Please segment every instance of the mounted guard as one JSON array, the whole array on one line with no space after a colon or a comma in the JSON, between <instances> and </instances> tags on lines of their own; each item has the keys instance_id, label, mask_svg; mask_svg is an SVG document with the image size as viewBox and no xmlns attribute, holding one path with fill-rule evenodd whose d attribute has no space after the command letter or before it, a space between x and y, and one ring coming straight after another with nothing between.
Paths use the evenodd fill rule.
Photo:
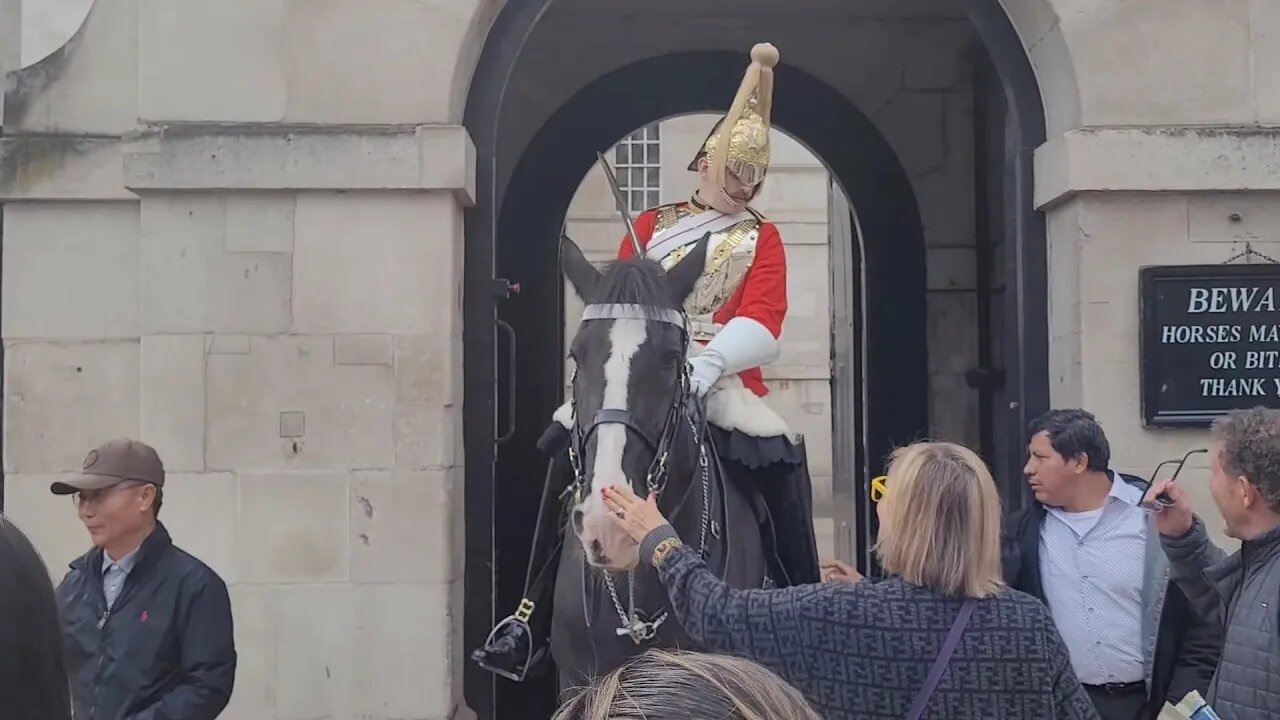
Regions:
<instances>
[{"instance_id":1,"label":"mounted guard","mask_svg":"<svg viewBox=\"0 0 1280 720\"><path fill-rule=\"evenodd\" d=\"M718 121L687 168L699 174L698 188L689 201L655 207L630 220L607 163L603 162L628 230L617 255L620 261L642 253L668 271L705 242L705 265L682 306L689 335L687 377L690 391L700 404L715 457L726 480L763 504L763 547L768 560L768 581L779 587L820 581L812 517L811 487L804 442L764 400L768 392L760 368L779 357L779 340L787 307L785 251L777 227L749 205L762 188L769 166L773 68L780 58L774 46L760 43L751 50L752 61L727 114ZM526 577L525 594L514 614L497 624L483 648L474 651L471 658L486 669L514 681L522 681L547 655L555 584L572 492L581 503L581 470L568 460L575 422L572 399L558 410L538 446L551 456Z\"/></svg>"}]
</instances>

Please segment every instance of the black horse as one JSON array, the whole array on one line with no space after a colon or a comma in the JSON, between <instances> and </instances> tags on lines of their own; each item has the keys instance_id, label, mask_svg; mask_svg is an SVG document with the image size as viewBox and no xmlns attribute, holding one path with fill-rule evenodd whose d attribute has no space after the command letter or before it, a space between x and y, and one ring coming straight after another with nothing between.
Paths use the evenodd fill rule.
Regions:
<instances>
[{"instance_id":1,"label":"black horse","mask_svg":"<svg viewBox=\"0 0 1280 720\"><path fill-rule=\"evenodd\" d=\"M686 356L690 343L682 305L703 272L708 240L704 237L685 258L665 273L658 263L645 258L616 261L602 272L589 263L572 240L564 239L561 252L564 272L587 307L570 351L576 366L573 380L569 454L574 476L569 522L580 543L566 539L556 577L550 651L558 668L561 689L582 685L651 647L698 649L672 614L666 592L650 567L629 572L607 571L608 566L626 566L637 550L612 523L600 497L600 488L626 481L642 496L656 492L660 508L686 544L701 551L710 569L736 588L762 587L771 582L766 550L767 516L753 489L727 480L706 425L701 404L690 389Z\"/></svg>"}]
</instances>

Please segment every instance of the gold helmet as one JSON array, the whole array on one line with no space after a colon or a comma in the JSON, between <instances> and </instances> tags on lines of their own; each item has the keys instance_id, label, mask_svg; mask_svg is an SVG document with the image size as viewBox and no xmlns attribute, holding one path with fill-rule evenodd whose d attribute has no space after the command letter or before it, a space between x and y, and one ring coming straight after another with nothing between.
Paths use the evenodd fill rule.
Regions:
<instances>
[{"instance_id":1,"label":"gold helmet","mask_svg":"<svg viewBox=\"0 0 1280 720\"><path fill-rule=\"evenodd\" d=\"M718 122L689 166L688 170L696 170L700 158L710 158L713 181L724 187L726 168L747 185L756 187L763 181L770 162L770 119L773 85L773 69L781 58L778 49L769 43L760 43L753 47L750 54L752 61L745 73L739 89L727 114Z\"/></svg>"}]
</instances>

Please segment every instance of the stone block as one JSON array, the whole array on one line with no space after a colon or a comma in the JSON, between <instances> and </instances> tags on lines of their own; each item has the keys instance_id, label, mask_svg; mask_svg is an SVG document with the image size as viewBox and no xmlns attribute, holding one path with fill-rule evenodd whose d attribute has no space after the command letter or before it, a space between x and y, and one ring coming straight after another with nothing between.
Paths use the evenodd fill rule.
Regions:
<instances>
[{"instance_id":1,"label":"stone block","mask_svg":"<svg viewBox=\"0 0 1280 720\"><path fill-rule=\"evenodd\" d=\"M276 252L226 252L226 199L212 195L168 194L147 196L142 203L142 304L143 326L147 333L279 333L290 327L291 256Z\"/></svg>"},{"instance_id":2,"label":"stone block","mask_svg":"<svg viewBox=\"0 0 1280 720\"><path fill-rule=\"evenodd\" d=\"M1274 68L1280 68L1280 5L1270 0L1250 0L1250 21L1251 39L1250 48L1252 55L1253 78L1259 123L1263 125L1280 125L1280 72L1276 72Z\"/></svg>"},{"instance_id":3,"label":"stone block","mask_svg":"<svg viewBox=\"0 0 1280 720\"><path fill-rule=\"evenodd\" d=\"M914 178L941 170L947 162L947 138L942 129L945 125L946 95L900 92L887 103L869 114L894 149L906 172Z\"/></svg>"},{"instance_id":4,"label":"stone block","mask_svg":"<svg viewBox=\"0 0 1280 720\"><path fill-rule=\"evenodd\" d=\"M829 217L825 216L818 220L806 220L798 221L784 220L774 215L767 215L776 225L785 246L790 253L790 247L802 245L816 245L827 246L832 239L829 229Z\"/></svg>"},{"instance_id":5,"label":"stone block","mask_svg":"<svg viewBox=\"0 0 1280 720\"><path fill-rule=\"evenodd\" d=\"M1053 208L1047 212L1048 260L1048 288L1049 332L1051 336L1078 333L1080 324L1078 308L1084 290L1081 283L1082 267L1080 263L1082 237L1083 233L1080 216L1081 211L1078 202ZM1089 273L1099 272L1099 268L1090 267Z\"/></svg>"},{"instance_id":6,"label":"stone block","mask_svg":"<svg viewBox=\"0 0 1280 720\"><path fill-rule=\"evenodd\" d=\"M958 443L975 449L979 444L978 391L969 387L963 374L944 373L929 375L929 436L934 439Z\"/></svg>"},{"instance_id":7,"label":"stone block","mask_svg":"<svg viewBox=\"0 0 1280 720\"><path fill-rule=\"evenodd\" d=\"M339 365L381 365L389 367L393 367L393 344L391 335L349 335L335 337L335 363Z\"/></svg>"},{"instance_id":8,"label":"stone block","mask_svg":"<svg viewBox=\"0 0 1280 720\"><path fill-rule=\"evenodd\" d=\"M1082 301L1100 301L1135 295L1138 270L1142 265L1167 263L1171 248L1179 248L1179 262L1188 262L1191 254L1204 254L1203 247L1188 244L1188 200L1181 196L1129 196L1113 197L1091 196L1080 204L1080 296ZM1222 255L1228 248L1210 246L1209 251Z\"/></svg>"},{"instance_id":9,"label":"stone block","mask_svg":"<svg viewBox=\"0 0 1280 720\"><path fill-rule=\"evenodd\" d=\"M293 306L295 332L425 334L444 339L453 314L458 312L461 276L453 274L456 256L461 250L461 214L454 199L444 194L419 195L383 193L308 193L299 197L296 221Z\"/></svg>"},{"instance_id":10,"label":"stone block","mask_svg":"<svg viewBox=\"0 0 1280 720\"><path fill-rule=\"evenodd\" d=\"M399 468L441 468L451 466L461 461L462 455L456 451L460 438L461 415L459 406L444 407L436 405L397 405L395 412L394 442L395 446L395 465Z\"/></svg>"},{"instance_id":11,"label":"stone block","mask_svg":"<svg viewBox=\"0 0 1280 720\"><path fill-rule=\"evenodd\" d=\"M915 52L905 52L900 55L902 66L902 86L905 90L920 92L936 92L948 90L966 91L969 86L968 65L959 61L978 40L975 36L972 24L965 18L955 18L950 21L930 15L928 22L914 23L903 23L897 26L904 42Z\"/></svg>"},{"instance_id":12,"label":"stone block","mask_svg":"<svg viewBox=\"0 0 1280 720\"><path fill-rule=\"evenodd\" d=\"M196 0L139 0L138 36L139 58L137 65L139 116L149 121L253 122L280 122L284 117L289 92L285 64L280 48L286 25L285 0L226 0L213 4Z\"/></svg>"},{"instance_id":13,"label":"stone block","mask_svg":"<svg viewBox=\"0 0 1280 720\"><path fill-rule=\"evenodd\" d=\"M145 336L141 342L141 436L155 448L164 462L167 471L177 472L204 471L205 407L205 338L201 335L173 335L169 336Z\"/></svg>"},{"instance_id":14,"label":"stone block","mask_svg":"<svg viewBox=\"0 0 1280 720\"><path fill-rule=\"evenodd\" d=\"M453 515L449 470L424 471L363 471L355 473L352 478L350 507L351 579L354 583L450 582L454 550L462 551L453 544L453 523L462 519Z\"/></svg>"},{"instance_id":15,"label":"stone block","mask_svg":"<svg viewBox=\"0 0 1280 720\"><path fill-rule=\"evenodd\" d=\"M231 700L218 720L266 720L278 717L275 712L277 652L280 611L275 595L279 592L278 588L270 586L232 585L230 589L237 657L236 680Z\"/></svg>"},{"instance_id":16,"label":"stone block","mask_svg":"<svg viewBox=\"0 0 1280 720\"><path fill-rule=\"evenodd\" d=\"M752 204L771 218L779 221L788 220L794 221L825 222L828 216L827 201L830 189L830 178L824 166L809 166L777 167L771 165L769 177L770 181L762 187L757 199Z\"/></svg>"},{"instance_id":17,"label":"stone block","mask_svg":"<svg viewBox=\"0 0 1280 720\"><path fill-rule=\"evenodd\" d=\"M73 136L15 136L0 138L0 201L27 200L88 201L123 201L136 202L137 198L124 187L120 161L120 142L113 138L89 138Z\"/></svg>"},{"instance_id":18,"label":"stone block","mask_svg":"<svg viewBox=\"0 0 1280 720\"><path fill-rule=\"evenodd\" d=\"M346 582L349 577L349 476L345 473L318 473L239 474L239 505L236 520L236 564L241 582L262 584Z\"/></svg>"},{"instance_id":19,"label":"stone block","mask_svg":"<svg viewBox=\"0 0 1280 720\"><path fill-rule=\"evenodd\" d=\"M1058 13L1050 0L1000 0L1000 4L1005 10L1023 43L1024 47L1029 49L1035 47L1039 42L1059 21Z\"/></svg>"},{"instance_id":20,"label":"stone block","mask_svg":"<svg viewBox=\"0 0 1280 720\"><path fill-rule=\"evenodd\" d=\"M138 436L140 427L140 358L138 340L84 343L6 343L5 361L4 446L6 472L29 473L80 472L87 451L106 441L121 436Z\"/></svg>"},{"instance_id":21,"label":"stone block","mask_svg":"<svg viewBox=\"0 0 1280 720\"><path fill-rule=\"evenodd\" d=\"M449 190L465 206L475 201L475 149L465 128L458 126L395 126L318 128L272 125L247 126L167 125L132 133L122 150L125 187L139 193L151 190L375 190Z\"/></svg>"},{"instance_id":22,"label":"stone block","mask_svg":"<svg viewBox=\"0 0 1280 720\"><path fill-rule=\"evenodd\" d=\"M95 0L84 22L67 43L40 61L22 69L12 76L12 87L5 95L3 124L7 134L30 133L97 135L118 135L134 127L137 118L138 74L136 70L138 60L137 3L132 0Z\"/></svg>"},{"instance_id":23,"label":"stone block","mask_svg":"<svg viewBox=\"0 0 1280 720\"><path fill-rule=\"evenodd\" d=\"M249 354L209 355L207 368L208 416L206 464L214 469L265 468L322 469L338 467L361 468L386 468L394 465L393 422L395 384L391 369L383 366L335 366L332 337L301 336L253 337ZM281 439L280 415L283 411L305 413L305 438Z\"/></svg>"},{"instance_id":24,"label":"stone block","mask_svg":"<svg viewBox=\"0 0 1280 720\"><path fill-rule=\"evenodd\" d=\"M288 21L284 35L284 50L289 72L288 120L298 122L355 123L396 123L447 122L451 120L452 68L472 15L471 3L424 3L413 0L374 0L353 5L343 0L288 1Z\"/></svg>"},{"instance_id":25,"label":"stone block","mask_svg":"<svg viewBox=\"0 0 1280 720\"><path fill-rule=\"evenodd\" d=\"M779 380L770 381L770 393L766 401L788 424L792 433L804 435L811 477L832 475L832 447L833 423L830 405L830 385L828 380Z\"/></svg>"},{"instance_id":26,"label":"stone block","mask_svg":"<svg viewBox=\"0 0 1280 720\"><path fill-rule=\"evenodd\" d=\"M1198 194L1189 197L1189 235L1192 242L1220 242L1241 243L1248 242L1256 246L1275 242L1280 224L1280 193L1270 192L1251 192L1247 193Z\"/></svg>"},{"instance_id":27,"label":"stone block","mask_svg":"<svg viewBox=\"0 0 1280 720\"><path fill-rule=\"evenodd\" d=\"M929 290L976 290L976 257L974 248L952 247L931 247L926 250L927 274L927 286Z\"/></svg>"},{"instance_id":28,"label":"stone block","mask_svg":"<svg viewBox=\"0 0 1280 720\"><path fill-rule=\"evenodd\" d=\"M55 584L61 581L67 573L69 563L89 550L92 546L88 533L79 519L73 502L68 496L55 496L50 491L50 484L60 478L56 475L7 474L4 479L5 507L4 511L6 518L15 524L28 537L48 568L51 579Z\"/></svg>"},{"instance_id":29,"label":"stone block","mask_svg":"<svg viewBox=\"0 0 1280 720\"><path fill-rule=\"evenodd\" d=\"M235 354L249 354L251 346L251 335L228 335L220 334L207 336L206 346L208 354L212 355Z\"/></svg>"},{"instance_id":30,"label":"stone block","mask_svg":"<svg viewBox=\"0 0 1280 720\"><path fill-rule=\"evenodd\" d=\"M972 247L975 243L975 211L972 192L972 166L964 163L948 162L938 171L912 177L912 183L918 201L924 233L924 243L930 247Z\"/></svg>"},{"instance_id":31,"label":"stone block","mask_svg":"<svg viewBox=\"0 0 1280 720\"><path fill-rule=\"evenodd\" d=\"M831 332L830 299L830 274L829 251L827 246L805 246L788 247L788 310L781 338L781 353L774 366L809 367L819 369L823 378L829 376Z\"/></svg>"},{"instance_id":32,"label":"stone block","mask_svg":"<svg viewBox=\"0 0 1280 720\"><path fill-rule=\"evenodd\" d=\"M1029 46L1028 54L1041 91L1045 109L1047 136L1051 138L1081 125L1081 100L1075 62L1069 61L1074 57L1060 23L1055 23L1033 46Z\"/></svg>"},{"instance_id":33,"label":"stone block","mask_svg":"<svg viewBox=\"0 0 1280 720\"><path fill-rule=\"evenodd\" d=\"M238 478L232 473L192 473L170 472L166 458L166 479L164 499L160 516L170 533L175 544L205 563L230 585L238 580L236 551L238 500Z\"/></svg>"},{"instance_id":34,"label":"stone block","mask_svg":"<svg viewBox=\"0 0 1280 720\"><path fill-rule=\"evenodd\" d=\"M1089 409L1100 418L1106 417L1113 418L1114 425L1141 423L1141 388L1139 366L1135 356L1134 362L1086 365L1081 384L1081 406Z\"/></svg>"},{"instance_id":35,"label":"stone block","mask_svg":"<svg viewBox=\"0 0 1280 720\"><path fill-rule=\"evenodd\" d=\"M962 374L977 364L977 293L956 291L944 293L929 293L927 297L927 336L929 373Z\"/></svg>"},{"instance_id":36,"label":"stone block","mask_svg":"<svg viewBox=\"0 0 1280 720\"><path fill-rule=\"evenodd\" d=\"M1052 138L1035 151L1035 202L1042 210L1077 193L1094 192L1113 195L1121 191L1208 192L1245 188L1254 191L1280 191L1280 131L1274 128L1208 127L1145 127L1118 129L1077 129Z\"/></svg>"},{"instance_id":37,"label":"stone block","mask_svg":"<svg viewBox=\"0 0 1280 720\"><path fill-rule=\"evenodd\" d=\"M451 646L451 628L457 621L449 602L449 584L395 584L364 586L303 586L280 589L275 601L289 612L279 613L276 677L276 713L283 718L358 717L401 718L448 718L454 708L451 660L459 651Z\"/></svg>"},{"instance_id":38,"label":"stone block","mask_svg":"<svg viewBox=\"0 0 1280 720\"><path fill-rule=\"evenodd\" d=\"M139 221L137 204L127 203L39 204L11 203L4 207L4 254L2 290L3 335L8 340L24 338L110 338L137 337L139 329Z\"/></svg>"},{"instance_id":39,"label":"stone block","mask_svg":"<svg viewBox=\"0 0 1280 720\"><path fill-rule=\"evenodd\" d=\"M230 194L225 197L225 248L227 252L292 252L296 201L296 195L281 193L265 193L261 194Z\"/></svg>"},{"instance_id":40,"label":"stone block","mask_svg":"<svg viewBox=\"0 0 1280 720\"><path fill-rule=\"evenodd\" d=\"M1210 6L1196 0L1164 0L1160 1L1109 3L1092 13L1062 20L1061 28L1068 42L1079 85L1084 126L1250 124L1255 121L1250 50L1249 0L1221 0Z\"/></svg>"}]
</instances>

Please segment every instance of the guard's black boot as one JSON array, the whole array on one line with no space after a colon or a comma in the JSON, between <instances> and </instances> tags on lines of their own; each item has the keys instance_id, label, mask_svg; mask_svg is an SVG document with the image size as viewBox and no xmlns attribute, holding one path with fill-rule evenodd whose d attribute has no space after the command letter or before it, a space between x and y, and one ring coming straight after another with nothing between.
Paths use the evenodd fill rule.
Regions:
<instances>
[{"instance_id":1,"label":"guard's black boot","mask_svg":"<svg viewBox=\"0 0 1280 720\"><path fill-rule=\"evenodd\" d=\"M548 646L544 637L541 642L535 642L534 633L523 611L532 606L527 600L516 614L504 620L495 627L485 645L471 653L471 659L486 670L516 682L521 682L527 677L539 675L545 669Z\"/></svg>"},{"instance_id":2,"label":"guard's black boot","mask_svg":"<svg viewBox=\"0 0 1280 720\"><path fill-rule=\"evenodd\" d=\"M554 423L538 445L552 457L546 477L526 573L525 594L515 613L499 622L491 632L483 647L472 651L470 658L484 669L516 682L538 675L547 668L554 583L561 553L567 493L573 478L566 453L568 434L560 424Z\"/></svg>"}]
</instances>

